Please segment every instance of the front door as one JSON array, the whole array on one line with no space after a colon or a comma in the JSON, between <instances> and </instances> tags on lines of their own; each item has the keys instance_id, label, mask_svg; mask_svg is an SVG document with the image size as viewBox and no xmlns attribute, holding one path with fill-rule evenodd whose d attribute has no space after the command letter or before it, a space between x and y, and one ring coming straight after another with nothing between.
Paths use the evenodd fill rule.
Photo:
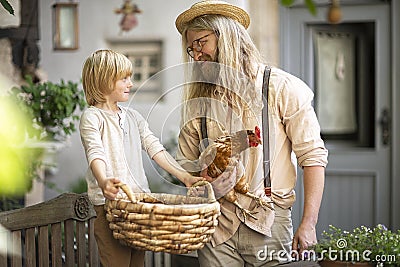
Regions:
<instances>
[{"instance_id":1,"label":"front door","mask_svg":"<svg viewBox=\"0 0 400 267\"><path fill-rule=\"evenodd\" d=\"M336 25L331 25L326 22L326 7L318 8L318 16L312 16L305 7L299 6L281 9L281 65L283 69L303 79L315 91L314 106L321 125L322 134L329 152L329 162L326 171L326 179L325 190L317 228L319 234L331 224L349 230L360 225L373 226L380 223L390 226L391 207L390 182L391 150L389 125L391 109L390 104L390 3L377 0L375 4L354 6L342 4L343 23ZM301 169L297 187L297 200L293 212L294 226L297 227L301 218L303 195L301 179Z\"/></svg>"}]
</instances>

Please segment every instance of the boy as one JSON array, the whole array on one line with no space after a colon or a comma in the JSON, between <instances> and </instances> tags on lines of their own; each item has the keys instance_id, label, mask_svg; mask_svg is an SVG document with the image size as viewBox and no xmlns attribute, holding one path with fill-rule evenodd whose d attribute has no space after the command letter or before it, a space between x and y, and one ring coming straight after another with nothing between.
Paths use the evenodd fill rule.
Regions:
<instances>
[{"instance_id":1,"label":"boy","mask_svg":"<svg viewBox=\"0 0 400 267\"><path fill-rule=\"evenodd\" d=\"M132 65L128 58L121 54L110 50L98 50L88 57L84 64L82 74L83 86L86 99L90 107L83 112L80 122L80 130L81 138L89 166L86 176L88 187L88 195L95 208L97 214L94 229L102 265L110 267L137 266L144 266L144 252L122 245L114 238L106 220L104 208L105 199L114 200L120 189L116 185L121 182L126 184L135 192L150 192L148 182L143 168L141 152L142 147L151 158L157 162L161 167L179 179L188 187L203 178L194 177L180 167L150 130L148 124L142 116L135 110L118 105L118 102L126 102L129 98L129 91L133 84L131 80L132 70Z\"/></svg>"}]
</instances>

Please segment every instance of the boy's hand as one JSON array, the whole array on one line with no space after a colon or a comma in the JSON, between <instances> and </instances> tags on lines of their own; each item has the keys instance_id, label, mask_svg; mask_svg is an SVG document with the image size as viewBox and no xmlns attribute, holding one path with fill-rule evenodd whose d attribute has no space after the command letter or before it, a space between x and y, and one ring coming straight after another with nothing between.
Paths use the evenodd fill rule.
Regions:
<instances>
[{"instance_id":1,"label":"boy's hand","mask_svg":"<svg viewBox=\"0 0 400 267\"><path fill-rule=\"evenodd\" d=\"M183 176L182 182L187 186L185 187L190 187L194 184L199 181L204 181L205 179L203 177L193 176L189 174L187 174L184 178Z\"/></svg>"},{"instance_id":2,"label":"boy's hand","mask_svg":"<svg viewBox=\"0 0 400 267\"><path fill-rule=\"evenodd\" d=\"M121 182L118 178L107 178L98 183L99 186L102 190L104 197L110 200L114 200L116 197L119 191L119 187L117 186L115 186Z\"/></svg>"}]
</instances>

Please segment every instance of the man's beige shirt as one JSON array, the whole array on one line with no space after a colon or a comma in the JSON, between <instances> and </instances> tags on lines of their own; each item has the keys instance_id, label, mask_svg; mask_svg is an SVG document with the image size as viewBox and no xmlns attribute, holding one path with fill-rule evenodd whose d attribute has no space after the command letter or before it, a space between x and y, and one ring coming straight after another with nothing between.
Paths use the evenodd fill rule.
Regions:
<instances>
[{"instance_id":1,"label":"man's beige shirt","mask_svg":"<svg viewBox=\"0 0 400 267\"><path fill-rule=\"evenodd\" d=\"M283 208L288 208L292 206L295 200L295 187L297 178L296 169L296 164L302 167L309 166L326 166L328 153L320 136L320 127L312 105L313 94L310 88L301 80L277 68L272 68L270 77L268 101L269 125L270 170L274 205L278 205ZM271 228L274 218L273 212L269 209L264 209L256 205L255 200L237 193L239 202L242 206L256 212L257 221L249 217L245 220L242 214L236 206L226 200L221 203L221 216L219 216L219 224L212 240L214 246L227 241L237 230L241 221L251 228L263 234L271 236ZM220 136L235 132L242 129L254 129L256 125L262 130L262 121L261 110L254 112L248 109L238 114L233 106L233 112L229 112L229 105L216 98L210 101L207 111L207 128L208 138L213 140ZM199 144L202 137L199 117L204 116L199 109L198 114L193 114L192 119L184 123L180 132L177 159L180 164L184 167L195 165L200 153ZM263 158L262 145L255 148L250 148L241 153L241 161L245 169L245 175L250 187L250 191L269 200L264 194L263 169ZM264 66L260 66L256 80L256 96L261 97Z\"/></svg>"}]
</instances>

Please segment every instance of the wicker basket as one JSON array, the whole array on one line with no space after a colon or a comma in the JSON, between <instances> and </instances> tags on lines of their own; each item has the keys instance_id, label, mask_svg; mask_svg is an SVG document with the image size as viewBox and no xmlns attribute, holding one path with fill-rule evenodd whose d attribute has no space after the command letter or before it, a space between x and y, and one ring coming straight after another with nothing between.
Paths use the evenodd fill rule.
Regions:
<instances>
[{"instance_id":1,"label":"wicker basket","mask_svg":"<svg viewBox=\"0 0 400 267\"><path fill-rule=\"evenodd\" d=\"M184 254L202 248L205 243L209 242L214 231L218 223L217 218L220 213L220 207L214 196L213 189L209 183L205 183L208 193L208 198L189 196L158 193L131 193L130 189L125 185L120 186L126 194L127 198L113 200L106 203L107 218L110 228L113 232L113 236L123 244L142 250L148 250L156 252L165 252L175 254Z\"/></svg>"}]
</instances>

